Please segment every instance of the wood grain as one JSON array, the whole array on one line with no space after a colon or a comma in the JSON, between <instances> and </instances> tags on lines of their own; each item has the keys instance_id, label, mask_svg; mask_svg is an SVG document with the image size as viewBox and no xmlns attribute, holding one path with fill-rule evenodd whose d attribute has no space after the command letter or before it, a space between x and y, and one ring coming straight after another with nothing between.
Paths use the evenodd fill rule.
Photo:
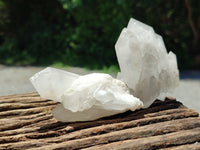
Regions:
<instances>
[{"instance_id":1,"label":"wood grain","mask_svg":"<svg viewBox=\"0 0 200 150\"><path fill-rule=\"evenodd\" d=\"M30 93L26 94L14 95L0 97L0 149L12 149L16 150L29 149L89 149L140 149L144 150L159 149L194 149L199 149L200 135L200 119L198 113L185 107L179 102L172 98L168 98L164 101L156 100L148 109L141 109L134 112L129 111L124 113L108 117L93 121L85 122L65 123L59 122L51 115L51 111L58 103L46 99L40 98L37 93Z\"/></svg>"}]
</instances>

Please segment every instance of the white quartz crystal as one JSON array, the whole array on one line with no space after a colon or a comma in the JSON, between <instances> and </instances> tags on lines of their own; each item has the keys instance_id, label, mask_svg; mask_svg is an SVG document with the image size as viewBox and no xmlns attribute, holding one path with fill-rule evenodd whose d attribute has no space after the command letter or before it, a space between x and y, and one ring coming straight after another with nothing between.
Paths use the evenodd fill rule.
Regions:
<instances>
[{"instance_id":1,"label":"white quartz crystal","mask_svg":"<svg viewBox=\"0 0 200 150\"><path fill-rule=\"evenodd\" d=\"M79 77L79 75L69 72L57 69L51 67L47 67L47 68L37 73L29 79L41 97L49 99L60 102L61 101L59 98L67 88L69 88L74 81L75 80Z\"/></svg>"},{"instance_id":2,"label":"white quartz crystal","mask_svg":"<svg viewBox=\"0 0 200 150\"><path fill-rule=\"evenodd\" d=\"M52 112L55 118L59 121L67 122L80 121L85 121L94 120L103 117L112 115L130 110L134 111L135 110L140 108L144 105L139 99L130 94L130 92L126 84L119 80L112 78L110 75L101 73L94 73L82 76L77 75L72 73L48 67L40 72L36 74L30 79L32 83L38 92L42 97L61 102Z\"/></svg>"},{"instance_id":3,"label":"white quartz crystal","mask_svg":"<svg viewBox=\"0 0 200 150\"><path fill-rule=\"evenodd\" d=\"M120 68L121 72L118 74L118 78L125 82L131 90L131 93L135 96L141 99L144 103L144 107L148 107L160 94L166 93L171 91L178 85L179 81L179 72L177 68L177 63L175 54L171 52L167 53L162 37L154 32L153 28L136 20L131 18L128 24L127 28L123 29L116 43L115 47Z\"/></svg>"}]
</instances>

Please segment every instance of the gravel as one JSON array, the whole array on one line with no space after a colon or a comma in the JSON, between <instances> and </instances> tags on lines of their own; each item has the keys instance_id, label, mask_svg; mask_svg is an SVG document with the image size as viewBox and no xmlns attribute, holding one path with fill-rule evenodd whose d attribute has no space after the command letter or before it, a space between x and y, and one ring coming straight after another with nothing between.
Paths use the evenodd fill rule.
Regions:
<instances>
[{"instance_id":1,"label":"gravel","mask_svg":"<svg viewBox=\"0 0 200 150\"><path fill-rule=\"evenodd\" d=\"M34 67L30 66L26 67L11 67L0 65L0 95L4 95L19 94L23 93L34 92L35 90L34 88L29 81L29 78L37 72L45 68L46 67ZM181 102L186 106L190 108L195 110L200 113L200 79L184 79L180 81L180 85L179 86L174 92L174 93L168 95L171 96L176 97L177 100ZM65 70L76 73L81 74L87 74L93 72L82 68L68 67L69 68L65 68Z\"/></svg>"}]
</instances>

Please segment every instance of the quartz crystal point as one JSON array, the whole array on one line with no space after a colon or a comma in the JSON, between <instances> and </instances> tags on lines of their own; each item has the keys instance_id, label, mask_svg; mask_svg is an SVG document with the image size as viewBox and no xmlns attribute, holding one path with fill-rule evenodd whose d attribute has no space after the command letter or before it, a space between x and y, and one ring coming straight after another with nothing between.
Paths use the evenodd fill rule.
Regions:
<instances>
[{"instance_id":1,"label":"quartz crystal point","mask_svg":"<svg viewBox=\"0 0 200 150\"><path fill-rule=\"evenodd\" d=\"M118 79L124 81L131 90L131 93L142 100L144 104L144 107L148 107L160 94L170 92L178 85L179 81L179 72L177 68L177 63L175 54L171 52L167 53L162 37L154 32L153 28L136 20L131 18L128 24L127 28L123 29L116 43L115 47L118 60L121 72L118 75Z\"/></svg>"},{"instance_id":2,"label":"quartz crystal point","mask_svg":"<svg viewBox=\"0 0 200 150\"><path fill-rule=\"evenodd\" d=\"M79 77L79 75L69 72L57 69L51 67L47 67L47 68L37 73L29 79L41 97L52 100L56 101L61 102L60 96L62 95L67 88L69 88L74 81L75 80Z\"/></svg>"},{"instance_id":3,"label":"quartz crystal point","mask_svg":"<svg viewBox=\"0 0 200 150\"><path fill-rule=\"evenodd\" d=\"M59 121L67 122L80 121L85 121L94 120L103 117L112 115L130 110L134 111L135 110L140 108L144 105L139 99L130 94L129 88L122 81L112 78L110 75L101 73L94 73L82 76L77 75L72 73L48 67L40 72L36 74L30 79L32 83L38 92L42 97L61 102L52 112L55 118Z\"/></svg>"}]
</instances>

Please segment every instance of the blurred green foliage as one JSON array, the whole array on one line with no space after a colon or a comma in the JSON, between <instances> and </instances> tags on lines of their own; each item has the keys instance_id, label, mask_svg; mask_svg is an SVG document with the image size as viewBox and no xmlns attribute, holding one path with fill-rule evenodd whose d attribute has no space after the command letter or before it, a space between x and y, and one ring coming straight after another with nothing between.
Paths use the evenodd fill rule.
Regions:
<instances>
[{"instance_id":1,"label":"blurred green foliage","mask_svg":"<svg viewBox=\"0 0 200 150\"><path fill-rule=\"evenodd\" d=\"M64 64L76 66L87 67L95 69L101 68L104 66L118 65L114 47L115 43L123 27L125 27L131 17L141 21L154 27L155 32L163 36L167 49L176 53L178 58L179 68L184 69L196 67L193 60L195 55L199 55L199 38L194 36L195 32L199 35L200 18L199 14L200 6L200 1L196 0L190 0L189 4L182 0L165 1L161 0L142 0L138 1L134 0L62 0L0 0L0 63L6 64L27 65L39 65ZM193 13L188 18L190 10ZM194 24L194 30L192 26Z\"/></svg>"}]
</instances>

